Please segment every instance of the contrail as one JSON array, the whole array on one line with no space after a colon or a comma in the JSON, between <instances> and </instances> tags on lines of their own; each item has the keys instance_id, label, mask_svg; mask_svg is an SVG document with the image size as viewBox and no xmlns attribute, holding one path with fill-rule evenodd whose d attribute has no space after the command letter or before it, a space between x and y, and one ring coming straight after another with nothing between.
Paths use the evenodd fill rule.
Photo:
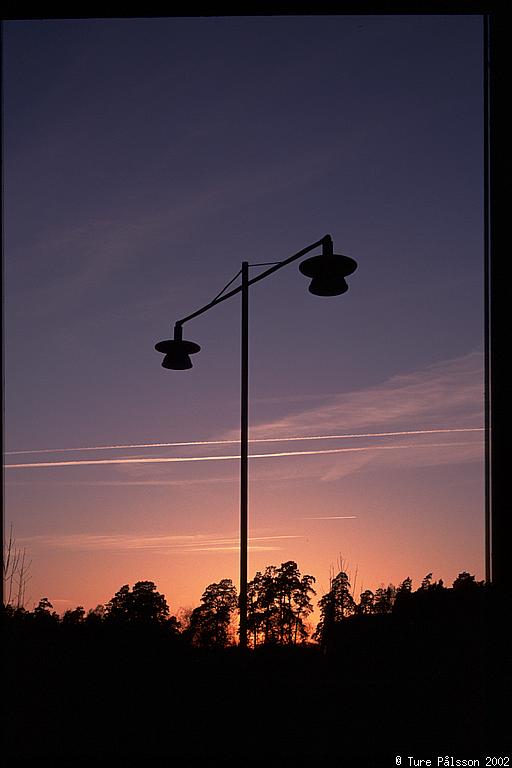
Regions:
<instances>
[{"instance_id":1,"label":"contrail","mask_svg":"<svg viewBox=\"0 0 512 768\"><path fill-rule=\"evenodd\" d=\"M351 519L357 519L357 516L314 516L310 517L303 517L299 519L312 520L328 520Z\"/></svg>"},{"instance_id":2,"label":"contrail","mask_svg":"<svg viewBox=\"0 0 512 768\"><path fill-rule=\"evenodd\" d=\"M4 464L5 469L38 468L52 468L76 466L138 464L175 463L205 461L220 461L240 459L240 454L235 455L183 457L133 458L125 458L65 461L10 464ZM329 449L305 451L293 451L259 454L250 454L248 458L275 458L297 456L332 454L367 451L392 450L407 448L415 448L450 447L476 444L473 440L468 442L436 443L416 445L410 444Z\"/></svg>"},{"instance_id":3,"label":"contrail","mask_svg":"<svg viewBox=\"0 0 512 768\"><path fill-rule=\"evenodd\" d=\"M27 450L5 451L4 455L38 454L40 453L77 452L148 448L177 447L211 445L238 444L239 439L212 440L192 441L108 445L65 448L51 448ZM445 433L472 432L482 432L485 428L435 428L437 429L400 431L386 432L306 436L271 437L267 438L255 438L249 439L249 443L281 442L359 438L368 438Z\"/></svg>"}]
</instances>

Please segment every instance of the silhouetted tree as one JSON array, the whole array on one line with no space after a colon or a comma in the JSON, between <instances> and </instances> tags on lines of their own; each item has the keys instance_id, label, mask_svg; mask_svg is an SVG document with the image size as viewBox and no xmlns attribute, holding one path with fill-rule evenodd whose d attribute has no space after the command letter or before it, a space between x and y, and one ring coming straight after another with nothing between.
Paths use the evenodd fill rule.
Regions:
<instances>
[{"instance_id":1,"label":"silhouetted tree","mask_svg":"<svg viewBox=\"0 0 512 768\"><path fill-rule=\"evenodd\" d=\"M398 595L409 594L412 592L412 580L410 577L406 577L400 585L398 586L396 594Z\"/></svg>"},{"instance_id":2,"label":"silhouetted tree","mask_svg":"<svg viewBox=\"0 0 512 768\"><path fill-rule=\"evenodd\" d=\"M57 613L52 610L53 606L47 597L43 597L33 611L33 618L40 623L44 623L48 624L53 623L58 623L60 619Z\"/></svg>"},{"instance_id":3,"label":"silhouetted tree","mask_svg":"<svg viewBox=\"0 0 512 768\"><path fill-rule=\"evenodd\" d=\"M321 617L314 634L312 637L323 645L325 645L336 624L354 614L356 610L356 606L350 591L350 583L347 574L341 571L337 576L331 579L329 592L324 595L319 602L319 606L321 611Z\"/></svg>"},{"instance_id":4,"label":"silhouetted tree","mask_svg":"<svg viewBox=\"0 0 512 768\"><path fill-rule=\"evenodd\" d=\"M227 646L230 642L229 631L232 616L237 606L237 593L231 579L224 579L217 583L212 583L206 589L201 598L202 605L194 609L190 616L190 623L187 633L194 644L200 647L206 647L219 648Z\"/></svg>"},{"instance_id":5,"label":"silhouetted tree","mask_svg":"<svg viewBox=\"0 0 512 768\"><path fill-rule=\"evenodd\" d=\"M187 606L188 607L180 607L177 612L176 618L180 626L182 631L186 634L190 626L191 618L193 610L192 608Z\"/></svg>"},{"instance_id":6,"label":"silhouetted tree","mask_svg":"<svg viewBox=\"0 0 512 768\"><path fill-rule=\"evenodd\" d=\"M165 597L156 590L156 585L150 581L141 581L136 583L131 592L129 585L123 585L105 607L105 619L111 622L137 624L162 624L166 621L169 614L169 609Z\"/></svg>"},{"instance_id":7,"label":"silhouetted tree","mask_svg":"<svg viewBox=\"0 0 512 768\"><path fill-rule=\"evenodd\" d=\"M417 589L420 591L425 591L431 588L432 584L432 572L426 575L423 579L419 588Z\"/></svg>"},{"instance_id":8,"label":"silhouetted tree","mask_svg":"<svg viewBox=\"0 0 512 768\"><path fill-rule=\"evenodd\" d=\"M62 620L63 624L71 625L75 625L80 624L84 621L85 613L85 609L81 606L76 607L78 608L66 610L63 615Z\"/></svg>"},{"instance_id":9,"label":"silhouetted tree","mask_svg":"<svg viewBox=\"0 0 512 768\"><path fill-rule=\"evenodd\" d=\"M276 595L276 566L268 566L263 574L259 571L248 585L248 629L251 634L254 647L259 642L267 643L277 641L275 634L277 612Z\"/></svg>"},{"instance_id":10,"label":"silhouetted tree","mask_svg":"<svg viewBox=\"0 0 512 768\"><path fill-rule=\"evenodd\" d=\"M294 617L294 634L293 641L295 645L299 640L302 642L306 640L308 635L307 629L305 621L313 610L313 606L311 602L311 596L316 594L312 586L316 579L310 575L305 575L300 578L300 583L294 592L293 598L295 606Z\"/></svg>"},{"instance_id":11,"label":"silhouetted tree","mask_svg":"<svg viewBox=\"0 0 512 768\"><path fill-rule=\"evenodd\" d=\"M275 593L278 609L276 614L278 639L281 644L295 644L299 638L302 642L307 635L303 619L311 613L312 609L310 596L316 594L312 586L315 580L313 576L305 576L301 578L297 564L293 561L286 561L275 571Z\"/></svg>"},{"instance_id":12,"label":"silhouetted tree","mask_svg":"<svg viewBox=\"0 0 512 768\"><path fill-rule=\"evenodd\" d=\"M28 611L23 607L16 607L11 604L3 603L1 610L1 614L4 621L17 623L26 622L33 618L33 614Z\"/></svg>"},{"instance_id":13,"label":"silhouetted tree","mask_svg":"<svg viewBox=\"0 0 512 768\"><path fill-rule=\"evenodd\" d=\"M428 573L423 579L420 586L417 591L419 593L424 593L428 592L430 593L438 591L444 589L443 579L441 579L438 581L432 581L432 573Z\"/></svg>"},{"instance_id":14,"label":"silhouetted tree","mask_svg":"<svg viewBox=\"0 0 512 768\"><path fill-rule=\"evenodd\" d=\"M316 593L312 586L316 579L308 574L302 577L295 561L288 561L278 566L268 566L263 574L259 571L248 586L248 627L254 645L259 643L295 644L303 641L308 637L305 621L313 609L310 597Z\"/></svg>"},{"instance_id":15,"label":"silhouetted tree","mask_svg":"<svg viewBox=\"0 0 512 768\"><path fill-rule=\"evenodd\" d=\"M129 585L123 585L115 594L107 604L105 607L105 619L112 622L113 621L117 623L128 623L130 616L130 601L131 603L130 589Z\"/></svg>"},{"instance_id":16,"label":"silhouetted tree","mask_svg":"<svg viewBox=\"0 0 512 768\"><path fill-rule=\"evenodd\" d=\"M472 591L476 588L484 586L484 581L476 582L474 575L470 575L468 572L461 572L454 581L452 586L454 590L461 591Z\"/></svg>"},{"instance_id":17,"label":"silhouetted tree","mask_svg":"<svg viewBox=\"0 0 512 768\"><path fill-rule=\"evenodd\" d=\"M393 584L389 584L387 587L381 586L375 592L375 597L373 605L373 613L378 614L384 614L391 613L395 601L396 589Z\"/></svg>"},{"instance_id":18,"label":"silhouetted tree","mask_svg":"<svg viewBox=\"0 0 512 768\"><path fill-rule=\"evenodd\" d=\"M84 621L88 625L98 625L103 621L105 613L105 605L99 604L93 609L89 609L86 616Z\"/></svg>"},{"instance_id":19,"label":"silhouetted tree","mask_svg":"<svg viewBox=\"0 0 512 768\"><path fill-rule=\"evenodd\" d=\"M402 610L408 606L410 602L412 595L412 579L408 576L398 587L396 590L395 600L393 606L393 610L396 611Z\"/></svg>"},{"instance_id":20,"label":"silhouetted tree","mask_svg":"<svg viewBox=\"0 0 512 768\"><path fill-rule=\"evenodd\" d=\"M357 607L357 613L363 615L367 615L373 612L374 597L375 598L374 594L369 588L360 594L360 601Z\"/></svg>"},{"instance_id":21,"label":"silhouetted tree","mask_svg":"<svg viewBox=\"0 0 512 768\"><path fill-rule=\"evenodd\" d=\"M170 615L165 622L165 627L168 633L176 637L180 632L181 628L181 623L176 616Z\"/></svg>"},{"instance_id":22,"label":"silhouetted tree","mask_svg":"<svg viewBox=\"0 0 512 768\"><path fill-rule=\"evenodd\" d=\"M134 621L143 623L154 622L163 623L169 615L169 608L164 595L160 594L156 589L156 585L150 581L139 581L132 587L131 602L131 612Z\"/></svg>"}]
</instances>

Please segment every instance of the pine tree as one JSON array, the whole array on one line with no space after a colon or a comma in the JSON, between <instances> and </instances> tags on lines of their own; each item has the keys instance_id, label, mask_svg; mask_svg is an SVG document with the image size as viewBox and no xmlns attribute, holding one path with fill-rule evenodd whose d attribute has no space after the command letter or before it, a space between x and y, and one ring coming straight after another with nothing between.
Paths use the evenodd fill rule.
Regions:
<instances>
[{"instance_id":1,"label":"pine tree","mask_svg":"<svg viewBox=\"0 0 512 768\"><path fill-rule=\"evenodd\" d=\"M356 606L350 591L350 582L346 573L342 570L335 578L331 579L329 592L324 595L319 602L319 606L321 611L321 618L314 633L313 638L322 644L325 645L335 626L348 617L354 614L356 610Z\"/></svg>"}]
</instances>

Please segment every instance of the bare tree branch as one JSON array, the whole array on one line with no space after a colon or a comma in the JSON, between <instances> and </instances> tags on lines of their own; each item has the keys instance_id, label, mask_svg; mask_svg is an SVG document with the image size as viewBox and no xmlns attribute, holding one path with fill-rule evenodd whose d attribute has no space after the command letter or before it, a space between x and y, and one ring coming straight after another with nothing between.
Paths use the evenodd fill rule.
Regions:
<instances>
[{"instance_id":1,"label":"bare tree branch","mask_svg":"<svg viewBox=\"0 0 512 768\"><path fill-rule=\"evenodd\" d=\"M16 594L16 608L23 608L25 602L26 586L31 577L29 571L32 561L26 563L26 550L16 546L16 541L13 532L13 527L11 522L8 542L4 544L3 559L3 601L5 605L13 605L14 597Z\"/></svg>"}]
</instances>

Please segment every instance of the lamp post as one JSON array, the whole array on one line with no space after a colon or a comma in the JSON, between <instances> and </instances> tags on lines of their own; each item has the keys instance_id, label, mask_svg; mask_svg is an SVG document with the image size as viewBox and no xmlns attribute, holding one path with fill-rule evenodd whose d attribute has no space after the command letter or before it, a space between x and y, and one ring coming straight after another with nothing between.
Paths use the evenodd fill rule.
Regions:
<instances>
[{"instance_id":1,"label":"lamp post","mask_svg":"<svg viewBox=\"0 0 512 768\"><path fill-rule=\"evenodd\" d=\"M322 253L307 259L299 265L300 272L311 279L309 290L312 294L322 296L338 296L349 290L345 278L357 269L356 261L344 255L334 254L331 235L325 235L322 239L306 247L283 261L273 263L270 268L250 279L249 274L250 263L242 261L241 270L234 279L241 275L241 284L225 294L225 289L211 302L175 323L173 339L158 342L155 346L156 350L164 354L162 365L165 369L184 370L192 368L190 355L201 351L198 344L183 339L183 325L190 320L202 314L238 293L242 293L241 310L241 419L240 442L240 570L239 603L240 616L239 643L241 648L247 648L247 573L248 551L248 317L249 287L318 247L322 246Z\"/></svg>"}]
</instances>

